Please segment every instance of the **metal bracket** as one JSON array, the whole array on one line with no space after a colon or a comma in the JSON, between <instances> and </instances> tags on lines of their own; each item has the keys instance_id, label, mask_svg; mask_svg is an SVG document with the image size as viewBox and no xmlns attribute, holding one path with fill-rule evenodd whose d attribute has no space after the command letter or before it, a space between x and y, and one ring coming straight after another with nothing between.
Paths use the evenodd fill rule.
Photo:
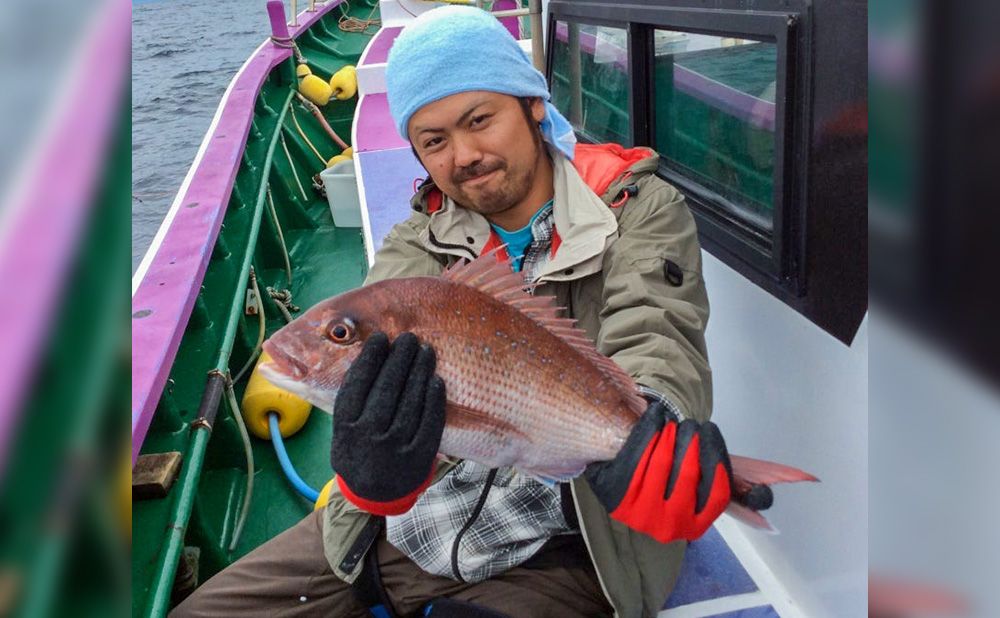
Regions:
<instances>
[{"instance_id":1,"label":"metal bracket","mask_svg":"<svg viewBox=\"0 0 1000 618\"><path fill-rule=\"evenodd\" d=\"M261 306L259 297L253 288L249 288L246 290L245 311L245 315L257 315Z\"/></svg>"}]
</instances>

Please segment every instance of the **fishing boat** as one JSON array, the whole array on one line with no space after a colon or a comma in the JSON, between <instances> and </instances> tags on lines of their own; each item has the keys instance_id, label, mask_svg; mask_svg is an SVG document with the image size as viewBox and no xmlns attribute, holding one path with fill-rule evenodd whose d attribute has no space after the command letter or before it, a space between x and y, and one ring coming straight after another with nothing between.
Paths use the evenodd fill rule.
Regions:
<instances>
[{"instance_id":1,"label":"fishing boat","mask_svg":"<svg viewBox=\"0 0 1000 618\"><path fill-rule=\"evenodd\" d=\"M849 0L780 1L646 2L624 5L595 1L508 2L484 3L532 55L549 80L554 102L573 123L580 140L648 146L661 153L661 175L684 192L698 221L712 315L707 335L715 379L715 419L734 452L792 464L821 476L822 485L780 493L769 517L782 534L766 535L724 517L688 550L680 579L661 616L845 616L867 611L867 304L865 7ZM272 30L229 83L192 165L132 282L132 452L133 474L132 615L160 616L203 581L308 515L329 479L330 417L305 409L247 430L240 421L250 396L265 388L253 370L262 340L304 309L331 295L358 287L388 229L408 215L410 195L426 174L390 121L383 69L395 37L416 15L442 4L415 0L327 0L286 16L282 2L270 0L260 18Z\"/></svg>"}]
</instances>

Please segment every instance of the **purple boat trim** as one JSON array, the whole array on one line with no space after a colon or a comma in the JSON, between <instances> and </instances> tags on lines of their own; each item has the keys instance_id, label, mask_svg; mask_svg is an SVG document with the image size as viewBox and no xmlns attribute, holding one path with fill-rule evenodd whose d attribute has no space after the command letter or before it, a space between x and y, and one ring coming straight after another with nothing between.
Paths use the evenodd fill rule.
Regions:
<instances>
[{"instance_id":1,"label":"purple boat trim","mask_svg":"<svg viewBox=\"0 0 1000 618\"><path fill-rule=\"evenodd\" d=\"M409 143L400 136L396 130L389 111L386 93L375 93L364 96L357 110L357 125L356 148L357 152L381 150L399 148L409 148Z\"/></svg>"},{"instance_id":2,"label":"purple boat trim","mask_svg":"<svg viewBox=\"0 0 1000 618\"><path fill-rule=\"evenodd\" d=\"M775 104L726 85L679 65L675 65L675 83L678 90L702 101L709 105L761 129L773 132L775 127ZM628 58L627 51L609 42L602 42L602 54L606 54L613 59L614 65L623 71L628 71ZM597 39L593 34L580 32L580 47L589 55L596 55ZM568 24L558 23L556 30L556 38L564 42L568 40Z\"/></svg>"},{"instance_id":3,"label":"purple boat trim","mask_svg":"<svg viewBox=\"0 0 1000 618\"><path fill-rule=\"evenodd\" d=\"M380 30L369 45L359 64L364 65L377 64L386 63L389 52L396 38L402 30L402 27L388 27Z\"/></svg>"},{"instance_id":4,"label":"purple boat trim","mask_svg":"<svg viewBox=\"0 0 1000 618\"><path fill-rule=\"evenodd\" d=\"M103 172L102 166L121 108L121 96L128 70L131 6L123 0L112 0L96 13L76 54L75 69L63 91L75 95L61 98L51 132L45 129L35 145L30 165L23 174L27 180L4 211L0 256L0 279L11 292L0 306L0 335L6 348L0 360L0 475L6 463L9 444L44 349L51 324L60 305L60 296L73 261ZM58 170L58 181L53 183L53 170ZM79 92L88 92L86 97L74 96Z\"/></svg>"},{"instance_id":5,"label":"purple boat trim","mask_svg":"<svg viewBox=\"0 0 1000 618\"><path fill-rule=\"evenodd\" d=\"M132 309L132 459L134 464L148 429L187 324L223 220L254 112L254 104L261 87L271 70L291 56L291 50L265 41L247 61L234 78L223 97L212 124L164 223L165 229L156 235L160 243L151 247L152 257L147 256L136 275L142 280L133 284ZM319 6L315 12L303 11L298 17L300 24L289 33L294 38L340 4L339 0ZM280 0L270 0L267 7L277 36L284 36L281 29L285 22Z\"/></svg>"}]
</instances>

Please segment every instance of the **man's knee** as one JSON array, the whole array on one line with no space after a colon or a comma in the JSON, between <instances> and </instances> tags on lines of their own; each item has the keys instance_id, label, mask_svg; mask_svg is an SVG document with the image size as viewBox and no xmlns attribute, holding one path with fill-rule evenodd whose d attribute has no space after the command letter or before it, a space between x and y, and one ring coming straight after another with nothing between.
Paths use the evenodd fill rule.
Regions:
<instances>
[{"instance_id":1,"label":"man's knee","mask_svg":"<svg viewBox=\"0 0 1000 618\"><path fill-rule=\"evenodd\" d=\"M368 613L357 603L349 586L335 575L326 560L324 553L320 515L313 512L297 524L251 552L208 580L177 606L171 614L172 618L228 615L263 616L276 614L311 616L320 614L344 616L364 616Z\"/></svg>"}]
</instances>

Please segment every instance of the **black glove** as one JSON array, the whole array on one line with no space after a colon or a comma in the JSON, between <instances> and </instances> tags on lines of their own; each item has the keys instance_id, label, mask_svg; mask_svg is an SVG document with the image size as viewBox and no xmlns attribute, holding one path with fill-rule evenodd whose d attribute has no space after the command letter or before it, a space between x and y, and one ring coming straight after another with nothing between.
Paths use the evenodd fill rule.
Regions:
<instances>
[{"instance_id":1,"label":"black glove","mask_svg":"<svg viewBox=\"0 0 1000 618\"><path fill-rule=\"evenodd\" d=\"M403 332L390 345L385 333L375 332L367 339L358 357L347 372L334 404L331 461L341 491L346 498L361 509L377 515L396 515L407 511L431 482L435 459L440 443L445 421L445 384L434 372L437 358L432 348L420 344L413 333Z\"/></svg>"},{"instance_id":2,"label":"black glove","mask_svg":"<svg viewBox=\"0 0 1000 618\"><path fill-rule=\"evenodd\" d=\"M589 484L612 518L663 543L681 539L693 540L701 536L728 505L731 497L732 468L724 440L715 424L686 420L681 422L658 401L650 404L614 460L590 464L584 473Z\"/></svg>"}]
</instances>

